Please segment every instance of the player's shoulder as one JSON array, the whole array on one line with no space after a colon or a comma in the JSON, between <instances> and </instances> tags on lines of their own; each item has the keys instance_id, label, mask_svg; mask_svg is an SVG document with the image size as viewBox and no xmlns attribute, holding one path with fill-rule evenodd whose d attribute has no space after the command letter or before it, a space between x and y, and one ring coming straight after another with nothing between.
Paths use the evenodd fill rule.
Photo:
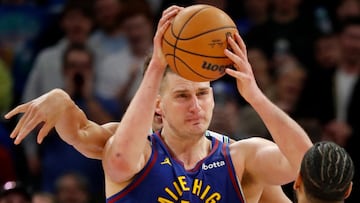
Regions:
<instances>
[{"instance_id":1,"label":"player's shoulder","mask_svg":"<svg viewBox=\"0 0 360 203\"><path fill-rule=\"evenodd\" d=\"M271 141L264 138L258 137L249 137L251 138L242 139L235 142L231 143L230 147L230 151L232 151L238 153L244 153L244 151L249 152L251 153L256 151L259 149L263 149L266 147L277 147L275 143Z\"/></svg>"}]
</instances>

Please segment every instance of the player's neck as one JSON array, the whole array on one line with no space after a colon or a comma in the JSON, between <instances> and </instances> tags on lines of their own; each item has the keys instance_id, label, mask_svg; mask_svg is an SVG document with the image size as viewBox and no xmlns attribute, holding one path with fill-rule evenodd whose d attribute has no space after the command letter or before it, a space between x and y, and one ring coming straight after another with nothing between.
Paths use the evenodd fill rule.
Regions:
<instances>
[{"instance_id":1,"label":"player's neck","mask_svg":"<svg viewBox=\"0 0 360 203\"><path fill-rule=\"evenodd\" d=\"M193 168L198 162L206 157L210 153L211 149L211 142L203 135L193 138L186 138L182 136L177 136L173 134L167 134L166 132L162 132L161 135L163 141L168 148L173 158L183 162L185 169L189 170Z\"/></svg>"}]
</instances>

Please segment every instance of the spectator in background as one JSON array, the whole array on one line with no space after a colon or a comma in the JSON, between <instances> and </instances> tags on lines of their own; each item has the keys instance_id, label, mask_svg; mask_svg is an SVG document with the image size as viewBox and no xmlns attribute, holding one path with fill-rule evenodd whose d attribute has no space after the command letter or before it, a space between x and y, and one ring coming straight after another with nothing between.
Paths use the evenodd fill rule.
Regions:
<instances>
[{"instance_id":1,"label":"spectator in background","mask_svg":"<svg viewBox=\"0 0 360 203\"><path fill-rule=\"evenodd\" d=\"M32 196L32 203L56 203L55 200L54 195L50 193L46 192L34 192Z\"/></svg>"},{"instance_id":2,"label":"spectator in background","mask_svg":"<svg viewBox=\"0 0 360 203\"><path fill-rule=\"evenodd\" d=\"M97 57L96 70L96 75L103 71L98 65L107 57L112 54L121 50L126 44L126 39L120 25L121 25L124 9L125 0L95 0L93 10L94 8L95 22L95 30L91 35L89 41L92 47L95 47L94 51Z\"/></svg>"},{"instance_id":3,"label":"spectator in background","mask_svg":"<svg viewBox=\"0 0 360 203\"><path fill-rule=\"evenodd\" d=\"M360 15L360 2L357 0L339 0L339 4L337 5L336 12L336 20L340 23L350 17L355 17Z\"/></svg>"},{"instance_id":4,"label":"spectator in background","mask_svg":"<svg viewBox=\"0 0 360 203\"><path fill-rule=\"evenodd\" d=\"M0 161L1 165L0 180L0 185L3 185L5 182L17 179L16 169L15 160L15 153L14 146L11 139L9 139L9 133L10 133L3 123L1 121L0 123Z\"/></svg>"},{"instance_id":5,"label":"spectator in background","mask_svg":"<svg viewBox=\"0 0 360 203\"><path fill-rule=\"evenodd\" d=\"M101 96L108 99L114 99L118 100L120 105L125 108L130 100L133 96L142 78L143 70L143 65L146 57L152 49L153 25L153 15L149 6L145 1L132 1L127 3L124 12L124 17L122 25L122 29L129 44L119 51L106 58L100 66L96 82L96 92Z\"/></svg>"},{"instance_id":6,"label":"spectator in background","mask_svg":"<svg viewBox=\"0 0 360 203\"><path fill-rule=\"evenodd\" d=\"M269 95L268 95L275 104L284 111L296 120L295 114L297 110L297 103L301 94L303 87L306 75L304 68L293 58L289 58L279 67L277 67L276 72L273 89ZM266 127L260 118L256 113L253 108L249 106L244 106L240 112L239 131L242 132L248 136L258 136L266 138L271 140L271 137Z\"/></svg>"},{"instance_id":7,"label":"spectator in background","mask_svg":"<svg viewBox=\"0 0 360 203\"><path fill-rule=\"evenodd\" d=\"M340 49L342 54L339 64L330 73L321 75L311 74L307 86L304 93L301 111L304 117L317 119L324 130L324 134L323 139L333 141L339 145L344 147L348 151L354 162L355 168L360 168L360 158L357 151L359 144L358 140L360 135L359 124L360 116L360 82L359 78L360 70L360 17L346 19L342 22L338 37ZM355 171L353 194L349 199L349 203L360 200L360 173Z\"/></svg>"},{"instance_id":8,"label":"spectator in background","mask_svg":"<svg viewBox=\"0 0 360 203\"><path fill-rule=\"evenodd\" d=\"M25 81L31 69L31 65L38 50L36 42L36 38L40 33L49 23L49 16L45 9L42 8L37 2L31 1L1 1L0 6L0 55L12 75L14 83L13 86L13 90L14 102L19 102L23 89L25 85Z\"/></svg>"},{"instance_id":9,"label":"spectator in background","mask_svg":"<svg viewBox=\"0 0 360 203\"><path fill-rule=\"evenodd\" d=\"M330 70L335 68L339 63L341 59L341 52L337 35L334 33L329 33L327 34L320 34L316 39L314 45L314 53L315 65L314 69L325 69ZM309 71L314 71L310 69Z\"/></svg>"},{"instance_id":10,"label":"spectator in background","mask_svg":"<svg viewBox=\"0 0 360 203\"><path fill-rule=\"evenodd\" d=\"M272 74L271 74L273 70L272 69L270 61L263 51L259 48L255 47L249 47L248 50L248 58L249 62L252 66L253 72L257 83L260 89L268 96L270 95L273 90L274 83L273 81Z\"/></svg>"},{"instance_id":11,"label":"spectator in background","mask_svg":"<svg viewBox=\"0 0 360 203\"><path fill-rule=\"evenodd\" d=\"M3 62L0 57L0 115L4 114L5 112L9 110L13 100L13 81L10 72L9 68Z\"/></svg>"},{"instance_id":12,"label":"spectator in background","mask_svg":"<svg viewBox=\"0 0 360 203\"><path fill-rule=\"evenodd\" d=\"M94 90L94 63L95 57L90 49L83 44L70 44L65 51L63 59L63 75L65 83L64 89L71 97L77 104L83 108L89 118L96 123L103 124L111 121L115 119L113 118L119 119L120 111L116 102L117 101L106 100L97 95Z\"/></svg>"},{"instance_id":13,"label":"spectator in background","mask_svg":"<svg viewBox=\"0 0 360 203\"><path fill-rule=\"evenodd\" d=\"M270 11L270 7L271 3L269 0L245 0L244 2L243 0L244 12L244 16L243 16L236 21L236 24L239 31L242 36L244 36L255 26L259 26L268 21Z\"/></svg>"},{"instance_id":14,"label":"spectator in background","mask_svg":"<svg viewBox=\"0 0 360 203\"><path fill-rule=\"evenodd\" d=\"M78 173L68 172L57 178L57 179L54 184L55 184L55 195L56 203L89 203L92 199L91 194L89 188L89 180L84 176Z\"/></svg>"},{"instance_id":15,"label":"spectator in background","mask_svg":"<svg viewBox=\"0 0 360 203\"><path fill-rule=\"evenodd\" d=\"M268 21L258 26L253 27L248 33L247 35L243 36L248 46L258 46L265 52L268 57L272 59L284 54L290 54L294 56L307 68L312 62L312 56L309 52L313 45L314 35L316 32L316 28L312 16L304 13L301 9L302 0L274 0L272 3L272 11L268 20Z\"/></svg>"},{"instance_id":16,"label":"spectator in background","mask_svg":"<svg viewBox=\"0 0 360 203\"><path fill-rule=\"evenodd\" d=\"M61 26L64 31L65 35L57 44L53 46L41 51L37 57L33 68L26 83L26 87L23 94L23 102L28 101L54 88L62 88L64 84L62 76L62 55L68 44L75 43L86 43L93 25L92 18L92 14L90 6L87 2L77 1L68 1L64 8L61 18Z\"/></svg>"},{"instance_id":17,"label":"spectator in background","mask_svg":"<svg viewBox=\"0 0 360 203\"><path fill-rule=\"evenodd\" d=\"M101 168L101 162L97 160L88 159L73 148L61 140L54 129L49 137L41 146L37 145L35 137L29 137L26 142L26 147L32 147L34 152L30 158L35 160L39 165L39 169L41 181L40 190L47 192L54 192L53 184L56 179L68 171L75 171L82 174L91 181L91 186L90 190L94 196L103 197L103 172ZM63 75L65 83L64 90L70 95L77 105L82 107L86 115L93 121L99 123L106 123L112 120L111 110L101 98L97 97L93 92L93 63L94 57L89 49L84 44L70 44L68 48L64 51L63 62Z\"/></svg>"},{"instance_id":18,"label":"spectator in background","mask_svg":"<svg viewBox=\"0 0 360 203\"><path fill-rule=\"evenodd\" d=\"M275 75L275 86L276 90L274 91L272 96L275 104L280 107L280 108L291 116L294 117L297 110L298 101L301 94L303 90L304 84L307 74L304 67L295 59L288 59L290 60L281 65L283 66L277 68Z\"/></svg>"},{"instance_id":19,"label":"spectator in background","mask_svg":"<svg viewBox=\"0 0 360 203\"><path fill-rule=\"evenodd\" d=\"M42 94L47 91L57 87L62 89L64 86L64 81L62 72L63 62L63 54L68 44L75 43L85 43L87 40L93 24L92 19L92 13L90 7L91 5L82 1L67 1L61 15L61 27L63 28L65 35L57 44L53 46L41 51L37 57L33 68L27 80L25 89L22 96L22 101L25 102L30 100ZM34 145L36 139L34 135L24 143L24 147L29 169L29 177L38 177L40 172L39 159L36 151L37 147ZM31 142L31 140L35 141Z\"/></svg>"},{"instance_id":20,"label":"spectator in background","mask_svg":"<svg viewBox=\"0 0 360 203\"><path fill-rule=\"evenodd\" d=\"M9 181L2 185L1 184L0 193L0 203L31 203L31 195L25 186L20 182L13 181Z\"/></svg>"},{"instance_id":21,"label":"spectator in background","mask_svg":"<svg viewBox=\"0 0 360 203\"><path fill-rule=\"evenodd\" d=\"M239 102L239 97L234 86L228 82L220 80L212 82L213 93L216 104L214 108L213 118L210 124L209 129L218 133L226 135L235 140L239 140L243 137L242 134L237 131L237 126L239 122L240 107Z\"/></svg>"}]
</instances>

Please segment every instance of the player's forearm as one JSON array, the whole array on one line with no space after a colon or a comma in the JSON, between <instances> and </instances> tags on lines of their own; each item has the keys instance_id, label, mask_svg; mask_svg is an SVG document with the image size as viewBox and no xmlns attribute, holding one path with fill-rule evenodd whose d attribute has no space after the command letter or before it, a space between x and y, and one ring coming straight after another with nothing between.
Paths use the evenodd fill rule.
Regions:
<instances>
[{"instance_id":1,"label":"player's forearm","mask_svg":"<svg viewBox=\"0 0 360 203\"><path fill-rule=\"evenodd\" d=\"M138 90L129 105L127 110L122 119L111 142L107 145L104 157L104 165L113 168L121 169L123 171L128 171L131 175L131 171L137 170L141 164L144 164L142 157L145 148L148 144L147 135L148 137L149 128L152 123L155 110L155 104L158 91L164 70L157 68L158 65L151 62L142 82ZM111 172L111 169L107 170ZM138 160L140 161L133 161Z\"/></svg>"},{"instance_id":2,"label":"player's forearm","mask_svg":"<svg viewBox=\"0 0 360 203\"><path fill-rule=\"evenodd\" d=\"M309 147L311 147L312 143L307 134L299 124L297 123L284 112L269 100L265 95L261 94L254 100L250 103L260 116L271 134L274 140L295 170L297 170L300 165L303 156Z\"/></svg>"},{"instance_id":3,"label":"player's forearm","mask_svg":"<svg viewBox=\"0 0 360 203\"><path fill-rule=\"evenodd\" d=\"M55 90L52 95L62 102L64 109L61 113L62 114L55 124L55 128L62 140L63 140L70 145L74 146L79 152L87 156L94 158L101 158L101 151L98 150L103 148L107 139L102 136L103 131L99 125L88 120L84 112L75 104L67 93L62 90Z\"/></svg>"}]
</instances>

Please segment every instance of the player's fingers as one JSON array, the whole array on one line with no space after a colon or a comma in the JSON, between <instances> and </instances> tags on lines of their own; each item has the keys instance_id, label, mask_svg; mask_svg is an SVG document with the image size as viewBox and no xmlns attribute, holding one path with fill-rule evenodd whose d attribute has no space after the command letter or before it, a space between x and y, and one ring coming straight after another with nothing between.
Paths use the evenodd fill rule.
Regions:
<instances>
[{"instance_id":1,"label":"player's fingers","mask_svg":"<svg viewBox=\"0 0 360 203\"><path fill-rule=\"evenodd\" d=\"M247 58L247 52L245 43L242 39L239 33L235 33L235 40L237 43L245 58Z\"/></svg>"},{"instance_id":2,"label":"player's fingers","mask_svg":"<svg viewBox=\"0 0 360 203\"><path fill-rule=\"evenodd\" d=\"M15 127L10 135L10 138L15 138L21 130L25 121L29 114L30 113L27 113L23 114Z\"/></svg>"},{"instance_id":3,"label":"player's fingers","mask_svg":"<svg viewBox=\"0 0 360 203\"><path fill-rule=\"evenodd\" d=\"M178 9L174 9L176 10L172 10L167 13L164 15L163 15L158 24L158 29L160 29L162 25L166 23L167 21L171 19L175 16L176 16L179 11Z\"/></svg>"},{"instance_id":4,"label":"player's fingers","mask_svg":"<svg viewBox=\"0 0 360 203\"><path fill-rule=\"evenodd\" d=\"M10 139L11 137L12 139L16 137L18 133L21 128L20 123L19 123L21 120L21 118L15 127L12 131L10 135Z\"/></svg>"},{"instance_id":5,"label":"player's fingers","mask_svg":"<svg viewBox=\"0 0 360 203\"><path fill-rule=\"evenodd\" d=\"M228 37L228 42L230 46L230 47L232 50L232 52L239 56L239 57L244 58L244 53L241 49L239 45L237 43L234 38L230 37ZM226 50L228 50L227 48ZM235 36L236 38L236 35Z\"/></svg>"},{"instance_id":6,"label":"player's fingers","mask_svg":"<svg viewBox=\"0 0 360 203\"><path fill-rule=\"evenodd\" d=\"M242 80L243 79L247 77L247 74L245 74L241 72L231 69L227 68L225 71L226 73L235 78L238 79Z\"/></svg>"},{"instance_id":7,"label":"player's fingers","mask_svg":"<svg viewBox=\"0 0 360 203\"><path fill-rule=\"evenodd\" d=\"M23 125L18 134L14 142L15 144L19 144L26 136L42 122L41 118L38 116L28 116L27 118L23 118L25 119Z\"/></svg>"},{"instance_id":8,"label":"player's fingers","mask_svg":"<svg viewBox=\"0 0 360 203\"><path fill-rule=\"evenodd\" d=\"M29 103L25 103L25 104L20 105L15 108L9 112L4 116L7 119L9 119L15 115L21 113L25 112L29 105Z\"/></svg>"},{"instance_id":9,"label":"player's fingers","mask_svg":"<svg viewBox=\"0 0 360 203\"><path fill-rule=\"evenodd\" d=\"M40 145L42 143L43 139L47 136L49 132L54 126L50 123L47 122L45 123L44 124L40 130L37 137L37 141Z\"/></svg>"},{"instance_id":10,"label":"player's fingers","mask_svg":"<svg viewBox=\"0 0 360 203\"><path fill-rule=\"evenodd\" d=\"M179 10L179 11L183 9L184 8L176 5L172 5L174 6L171 6L163 11L162 16L164 16L168 14L170 12L174 10Z\"/></svg>"},{"instance_id":11,"label":"player's fingers","mask_svg":"<svg viewBox=\"0 0 360 203\"><path fill-rule=\"evenodd\" d=\"M236 54L227 49L226 50L225 48L224 53L228 58L234 62L234 66L237 70L241 71L245 71L243 67L244 65L244 63L242 59Z\"/></svg>"},{"instance_id":12,"label":"player's fingers","mask_svg":"<svg viewBox=\"0 0 360 203\"><path fill-rule=\"evenodd\" d=\"M160 28L159 26L158 33L157 32L158 36L163 36L163 35L168 27L169 27L170 23L171 23L169 19L168 21L166 21Z\"/></svg>"}]
</instances>

